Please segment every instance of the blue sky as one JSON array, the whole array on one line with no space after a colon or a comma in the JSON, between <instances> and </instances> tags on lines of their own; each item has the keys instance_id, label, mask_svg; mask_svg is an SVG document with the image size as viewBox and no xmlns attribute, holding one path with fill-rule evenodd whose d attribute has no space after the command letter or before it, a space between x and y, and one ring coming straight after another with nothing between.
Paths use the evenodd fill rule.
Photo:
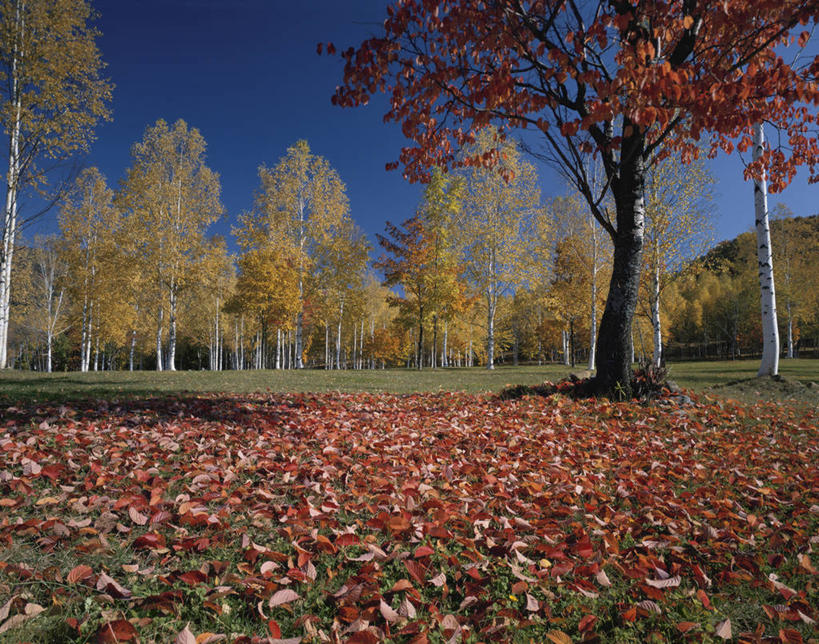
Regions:
<instances>
[{"instance_id":1,"label":"blue sky","mask_svg":"<svg viewBox=\"0 0 819 644\"><path fill-rule=\"evenodd\" d=\"M273 165L297 139L307 138L314 152L328 159L346 183L353 217L370 236L383 230L384 220L401 221L413 213L422 189L403 180L399 171L385 172L384 164L395 159L404 140L397 124L382 124L386 103L381 96L365 108L343 109L331 106L330 97L342 76L342 60L316 54L316 43L333 41L340 49L357 43L378 29L386 13L384 0L315 0L300 2L277 0L91 0L99 15L100 44L108 75L114 83L113 120L97 128L97 139L84 163L99 166L114 188L130 163L129 148L158 117L170 122L182 118L201 131L208 144L208 164L221 175L226 217L212 230L227 235L236 215L251 206L260 164ZM711 168L717 179L714 221L717 239L725 239L750 229L753 223L752 187L742 180L742 163L736 155L721 157ZM771 195L770 207L783 200L797 215L818 213L819 185L808 185L802 173L783 195ZM564 183L548 168L540 167L544 197L565 193ZM38 228L55 230L56 212L51 212Z\"/></svg>"}]
</instances>

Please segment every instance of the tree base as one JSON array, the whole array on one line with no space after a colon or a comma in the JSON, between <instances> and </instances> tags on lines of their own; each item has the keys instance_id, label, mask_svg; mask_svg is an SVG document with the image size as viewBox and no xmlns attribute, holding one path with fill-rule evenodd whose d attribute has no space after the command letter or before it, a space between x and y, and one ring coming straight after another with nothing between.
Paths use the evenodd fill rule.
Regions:
<instances>
[{"instance_id":1,"label":"tree base","mask_svg":"<svg viewBox=\"0 0 819 644\"><path fill-rule=\"evenodd\" d=\"M644 403L659 400L681 404L691 404L691 399L681 391L677 384L667 379L667 370L663 367L657 367L652 364L647 364L633 371L631 382L625 387L618 384L612 388L596 377L580 378L573 374L557 383L545 382L538 386L516 385L505 388L499 395L502 400L511 400L529 396L540 396L563 395L575 399L607 398L616 401L630 401Z\"/></svg>"}]
</instances>

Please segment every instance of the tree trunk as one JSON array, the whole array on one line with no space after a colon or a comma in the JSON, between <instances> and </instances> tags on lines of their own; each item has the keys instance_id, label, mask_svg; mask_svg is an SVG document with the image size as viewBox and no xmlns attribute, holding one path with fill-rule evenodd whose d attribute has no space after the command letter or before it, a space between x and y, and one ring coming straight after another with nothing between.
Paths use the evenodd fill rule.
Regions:
<instances>
[{"instance_id":1,"label":"tree trunk","mask_svg":"<svg viewBox=\"0 0 819 644\"><path fill-rule=\"evenodd\" d=\"M437 368L437 349L438 321L438 317L437 312L433 312L433 331L432 346L430 354L430 368Z\"/></svg>"},{"instance_id":2,"label":"tree trunk","mask_svg":"<svg viewBox=\"0 0 819 644\"><path fill-rule=\"evenodd\" d=\"M16 38L13 50L10 74L10 98L14 106L14 120L9 131L9 158L2 244L0 251L0 369L6 368L10 309L11 271L17 231L18 195L20 175L20 142L22 119L22 107L18 75L18 42ZM19 3L16 8L16 19L18 30L22 34L23 24Z\"/></svg>"},{"instance_id":3,"label":"tree trunk","mask_svg":"<svg viewBox=\"0 0 819 644\"><path fill-rule=\"evenodd\" d=\"M342 334L342 325L344 306L344 300L342 299L340 303L339 315L337 329L336 344L335 367L338 371L341 369L341 356Z\"/></svg>"},{"instance_id":4,"label":"tree trunk","mask_svg":"<svg viewBox=\"0 0 819 644\"><path fill-rule=\"evenodd\" d=\"M176 333L176 319L177 297L176 289L174 281L172 280L170 289L169 310L169 342L167 360L167 367L169 371L175 371ZM218 328L217 330L216 343L218 352Z\"/></svg>"},{"instance_id":5,"label":"tree trunk","mask_svg":"<svg viewBox=\"0 0 819 644\"><path fill-rule=\"evenodd\" d=\"M488 306L487 313L487 363L486 368L490 370L494 369L494 358L495 342L494 329L495 303L490 288L487 292L487 302Z\"/></svg>"},{"instance_id":6,"label":"tree trunk","mask_svg":"<svg viewBox=\"0 0 819 644\"><path fill-rule=\"evenodd\" d=\"M164 311L161 307L158 314L157 332L156 337L156 371L163 371L162 340L162 324L164 315Z\"/></svg>"},{"instance_id":7,"label":"tree trunk","mask_svg":"<svg viewBox=\"0 0 819 644\"><path fill-rule=\"evenodd\" d=\"M779 350L779 341L770 230L767 206L767 182L764 174L761 179L754 182L754 196L759 275L763 337L762 358L758 376L773 376L778 374ZM762 156L764 144L764 132L762 123L753 126L754 149L753 158L755 162Z\"/></svg>"},{"instance_id":8,"label":"tree trunk","mask_svg":"<svg viewBox=\"0 0 819 644\"><path fill-rule=\"evenodd\" d=\"M655 240L654 258L652 274L651 311L651 315L653 331L653 363L655 367L660 367L663 359L662 352L662 334L660 312L660 261L658 245L660 240Z\"/></svg>"},{"instance_id":9,"label":"tree trunk","mask_svg":"<svg viewBox=\"0 0 819 644\"><path fill-rule=\"evenodd\" d=\"M632 321L638 298L641 258L643 246L645 222L644 183L645 176L642 135L637 134L624 141L620 175L611 182L615 199L617 226L613 241L614 245L612 273L608 295L599 329L597 345L597 373L594 380L595 388L598 392L621 397L630 397L632 373L631 362L632 347L631 336Z\"/></svg>"},{"instance_id":10,"label":"tree trunk","mask_svg":"<svg viewBox=\"0 0 819 644\"><path fill-rule=\"evenodd\" d=\"M448 346L448 322L445 318L444 323L443 343L442 362L442 367L449 367L449 361L447 356Z\"/></svg>"},{"instance_id":11,"label":"tree trunk","mask_svg":"<svg viewBox=\"0 0 819 644\"><path fill-rule=\"evenodd\" d=\"M330 360L329 327L329 323L325 320L325 370L330 370Z\"/></svg>"},{"instance_id":12,"label":"tree trunk","mask_svg":"<svg viewBox=\"0 0 819 644\"><path fill-rule=\"evenodd\" d=\"M418 331L418 335L416 357L416 366L420 371L423 367L423 307L419 307Z\"/></svg>"},{"instance_id":13,"label":"tree trunk","mask_svg":"<svg viewBox=\"0 0 819 644\"><path fill-rule=\"evenodd\" d=\"M787 318L787 358L792 359L794 356L793 329L792 308L793 306L789 298L786 304Z\"/></svg>"},{"instance_id":14,"label":"tree trunk","mask_svg":"<svg viewBox=\"0 0 819 644\"><path fill-rule=\"evenodd\" d=\"M134 372L134 358L136 342L136 331L134 328L131 333L131 337L129 353L129 371Z\"/></svg>"},{"instance_id":15,"label":"tree trunk","mask_svg":"<svg viewBox=\"0 0 819 644\"><path fill-rule=\"evenodd\" d=\"M594 371L596 367L597 317L597 275L598 271L597 246L597 235L596 224L593 220L591 223L592 247L591 297L590 324L590 339L588 367L589 371Z\"/></svg>"}]
</instances>

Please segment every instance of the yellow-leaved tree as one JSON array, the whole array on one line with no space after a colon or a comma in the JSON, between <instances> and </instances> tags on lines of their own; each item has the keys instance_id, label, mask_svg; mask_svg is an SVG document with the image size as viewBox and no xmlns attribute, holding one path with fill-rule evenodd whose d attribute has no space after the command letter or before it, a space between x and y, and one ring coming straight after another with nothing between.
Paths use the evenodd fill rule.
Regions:
<instances>
[{"instance_id":1,"label":"yellow-leaved tree","mask_svg":"<svg viewBox=\"0 0 819 644\"><path fill-rule=\"evenodd\" d=\"M133 236L132 247L145 275L150 275L155 298L150 308L155 312L157 369L175 370L175 358L177 339L177 311L180 293L195 283L197 265L205 254L205 231L222 213L219 176L205 164L206 143L200 132L180 119L170 126L162 119L146 129L142 140L132 146L132 165L127 171L118 201L129 219L128 229ZM164 318L166 310L168 314L168 351L163 361L163 340Z\"/></svg>"},{"instance_id":2,"label":"yellow-leaved tree","mask_svg":"<svg viewBox=\"0 0 819 644\"><path fill-rule=\"evenodd\" d=\"M257 195L255 211L244 218L238 234L248 247L264 248L264 238L286 240L287 248L295 252L293 268L296 274L298 306L295 323L295 367L303 368L305 309L305 299L307 292L313 285L311 281L312 270L319 248L330 230L337 227L348 212L349 207L345 186L338 174L323 157L313 154L306 140L299 140L292 146L273 168L261 167L259 171L261 186Z\"/></svg>"},{"instance_id":3,"label":"yellow-leaved tree","mask_svg":"<svg viewBox=\"0 0 819 644\"><path fill-rule=\"evenodd\" d=\"M493 128L485 128L478 133L475 145L465 151L465 158L480 156L486 158L496 156L499 160L494 168L476 165L465 168L462 173L465 183L463 205L457 226L466 274L476 289L484 295L486 307L487 369L494 369L495 337L495 318L499 298L519 284L528 248L533 221L540 206L540 191L537 173L533 165L523 159L519 149L507 142L500 142Z\"/></svg>"},{"instance_id":4,"label":"yellow-leaved tree","mask_svg":"<svg viewBox=\"0 0 819 644\"><path fill-rule=\"evenodd\" d=\"M662 334L661 297L668 284L681 275L684 269L695 266L689 261L707 251L712 239L709 207L712 197L710 188L714 181L701 160L694 160L689 163L680 163L678 159L671 157L653 165L647 175L645 186L645 236L643 258L641 306L644 314L647 308L653 331L653 364L658 367L662 362Z\"/></svg>"},{"instance_id":5,"label":"yellow-leaved tree","mask_svg":"<svg viewBox=\"0 0 819 644\"><path fill-rule=\"evenodd\" d=\"M6 366L12 266L15 241L22 222L18 221L19 201L26 187L41 188L45 183L53 162L87 148L97 120L108 117L108 104L112 86L100 76L103 66L96 43L97 31L89 25L92 15L89 3L84 0L0 0L0 127L8 139L8 166L0 245L0 370Z\"/></svg>"},{"instance_id":6,"label":"yellow-leaved tree","mask_svg":"<svg viewBox=\"0 0 819 644\"><path fill-rule=\"evenodd\" d=\"M72 306L72 315L80 334L80 368L84 373L92 367L92 347L99 344L95 331L100 328L100 320L105 314L103 299L110 294L104 284L104 279L112 280L115 276L107 273L114 271L119 274L127 268L127 262L117 267L114 256L118 245L115 241L121 222L119 213L113 204L113 192L107 185L105 178L95 166L84 170L79 175L62 203L58 220L63 239L62 251L70 279L66 281L67 290Z\"/></svg>"}]
</instances>

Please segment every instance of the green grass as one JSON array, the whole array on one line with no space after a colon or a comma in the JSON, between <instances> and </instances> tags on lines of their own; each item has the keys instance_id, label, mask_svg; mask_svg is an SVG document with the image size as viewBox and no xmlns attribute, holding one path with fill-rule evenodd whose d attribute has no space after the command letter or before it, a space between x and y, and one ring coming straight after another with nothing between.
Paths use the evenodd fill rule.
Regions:
<instances>
[{"instance_id":1,"label":"green grass","mask_svg":"<svg viewBox=\"0 0 819 644\"><path fill-rule=\"evenodd\" d=\"M711 386L725 384L733 381L756 377L759 366L759 359L752 360L719 361L709 362L691 362L669 363L669 376L683 387L700 390ZM819 360L813 359L787 359L779 361L780 374L786 377L803 382L814 382L819 381Z\"/></svg>"},{"instance_id":2,"label":"green grass","mask_svg":"<svg viewBox=\"0 0 819 644\"><path fill-rule=\"evenodd\" d=\"M480 368L426 369L422 371L403 369L348 371L302 370L282 371L227 371L129 372L47 373L24 371L0 371L0 398L8 401L73 400L85 398L106 398L177 394L196 392L221 392L240 393L272 391L277 392L380 392L403 393L449 391L477 392L499 391L507 384L534 384L566 377L572 370L559 364L542 366L498 367L491 371Z\"/></svg>"},{"instance_id":3,"label":"green grass","mask_svg":"<svg viewBox=\"0 0 819 644\"><path fill-rule=\"evenodd\" d=\"M109 399L211 392L245 393L250 392L384 392L401 393L451 391L461 391L469 393L496 392L511 384L535 385L545 380L558 381L573 372L582 372L582 366L571 369L562 365L529 366L500 366L491 372L483 368L428 369L421 371L406 369L347 371L306 370L300 371L227 371L131 372L47 373L9 370L0 371L0 399L6 403L92 399ZM758 360L742 361L700 362L675 363L670 365L670 376L682 386L700 391L707 387L754 376L758 367ZM819 381L819 360L782 360L781 373L786 377L805 382Z\"/></svg>"}]
</instances>

